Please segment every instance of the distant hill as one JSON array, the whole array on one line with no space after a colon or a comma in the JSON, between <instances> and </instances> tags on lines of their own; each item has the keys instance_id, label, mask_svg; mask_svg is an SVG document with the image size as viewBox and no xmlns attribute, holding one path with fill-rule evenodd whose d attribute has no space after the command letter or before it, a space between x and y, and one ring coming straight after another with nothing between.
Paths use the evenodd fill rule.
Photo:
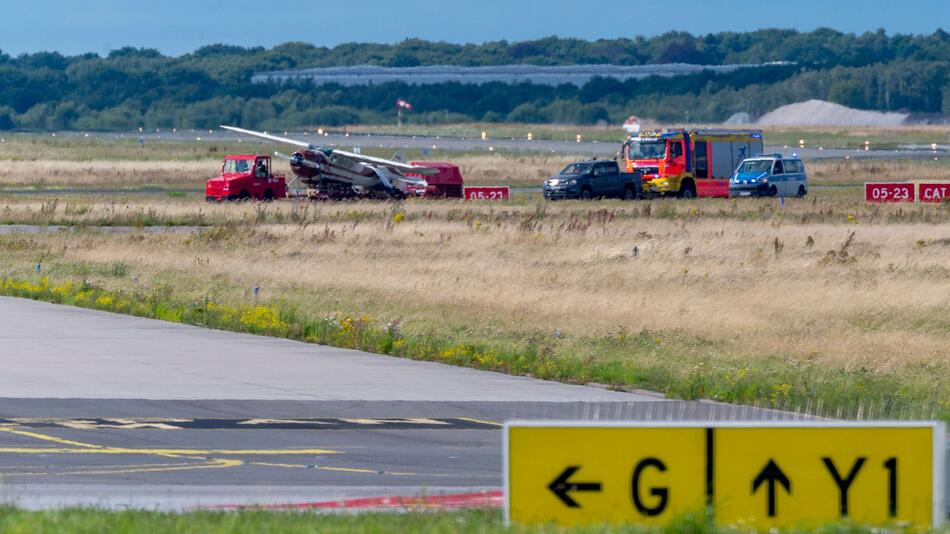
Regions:
<instances>
[{"instance_id":1,"label":"distant hill","mask_svg":"<svg viewBox=\"0 0 950 534\"><path fill-rule=\"evenodd\" d=\"M760 117L754 124L766 126L896 126L904 123L910 115L906 113L887 113L859 110L820 100L809 100L809 101L782 106Z\"/></svg>"},{"instance_id":2,"label":"distant hill","mask_svg":"<svg viewBox=\"0 0 950 534\"><path fill-rule=\"evenodd\" d=\"M881 31L857 35L822 29L811 32L776 30L701 35L673 32L654 37L589 41L553 37L520 43L492 42L479 45L408 40L393 45L350 43L328 48L289 42L270 49L212 45L179 57L167 57L152 49L121 48L103 57L93 54L70 56L44 52L11 57L0 52L0 130L110 129L192 127L212 127L225 122L253 128L286 128L306 126L394 122L396 99L407 99L414 110L404 118L411 122L510 121L540 123L619 123L631 114L665 121L720 122L740 112L757 118L780 106L817 99L861 110L923 114L950 114L950 35L941 29L929 35L888 35ZM531 66L615 66L648 70L662 64L712 65L674 77L658 75L625 78L593 76L577 85L522 82L444 80L421 86L402 79L345 88L340 82L316 84L306 78L273 83L251 83L255 73L369 65L375 68L413 68L437 65L464 67ZM739 64L771 64L753 68L731 68Z\"/></svg>"}]
</instances>

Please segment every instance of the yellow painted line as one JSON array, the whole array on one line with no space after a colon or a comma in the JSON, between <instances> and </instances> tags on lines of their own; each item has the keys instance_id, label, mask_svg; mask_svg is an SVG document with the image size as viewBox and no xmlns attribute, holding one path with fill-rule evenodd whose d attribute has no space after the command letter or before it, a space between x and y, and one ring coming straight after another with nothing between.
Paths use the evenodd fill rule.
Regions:
<instances>
[{"instance_id":1,"label":"yellow painted line","mask_svg":"<svg viewBox=\"0 0 950 534\"><path fill-rule=\"evenodd\" d=\"M504 425L497 422L477 419L471 418L462 417L458 417L457 419L470 422L487 425L501 427Z\"/></svg>"},{"instance_id":2,"label":"yellow painted line","mask_svg":"<svg viewBox=\"0 0 950 534\"><path fill-rule=\"evenodd\" d=\"M200 456L223 455L320 455L339 454L339 451L324 449L161 449L104 447L95 449L87 448L63 448L39 447L35 448L25 447L0 447L0 454L109 454L113 455L117 454L168 455L185 455Z\"/></svg>"},{"instance_id":3,"label":"yellow painted line","mask_svg":"<svg viewBox=\"0 0 950 534\"><path fill-rule=\"evenodd\" d=\"M80 442L56 437L44 434L11 428L4 427L0 427L0 432L23 436L45 441L56 443L63 445L70 445L87 448L104 448L100 445Z\"/></svg>"},{"instance_id":4,"label":"yellow painted line","mask_svg":"<svg viewBox=\"0 0 950 534\"><path fill-rule=\"evenodd\" d=\"M3 473L5 477L24 476L60 476L83 475L101 475L122 474L156 472L165 472L204 469L216 469L242 466L244 462L239 460L219 459L212 459L210 462L202 464L192 464L184 465L180 464L161 467L137 467L114 469L109 469L91 470L85 469L76 471L56 472L26 472L22 473L12 472Z\"/></svg>"},{"instance_id":5,"label":"yellow painted line","mask_svg":"<svg viewBox=\"0 0 950 534\"><path fill-rule=\"evenodd\" d=\"M300 464L292 464L261 462L253 462L247 462L252 465L271 467L294 468L299 468L312 469L326 471L354 473L369 474L377 474L399 476L421 476L417 473L407 472L392 472L386 471L382 472L375 470L360 468L336 467Z\"/></svg>"},{"instance_id":6,"label":"yellow painted line","mask_svg":"<svg viewBox=\"0 0 950 534\"><path fill-rule=\"evenodd\" d=\"M247 465L261 466L266 467L293 468L311 469L316 470L337 472L399 476L449 477L469 477L478 475L448 474L449 473L432 474L409 472L380 471L376 470L361 468L323 466L308 464L293 464L269 462L248 461ZM494 475L487 476L494 478Z\"/></svg>"},{"instance_id":7,"label":"yellow painted line","mask_svg":"<svg viewBox=\"0 0 950 534\"><path fill-rule=\"evenodd\" d=\"M105 466L101 465L73 465L67 466L73 469L80 470L86 469L88 470L101 469L105 467L118 469L131 468L171 467L174 466L190 466L196 464L193 462L182 462L176 463L168 462L166 463L152 463L130 464L109 464ZM43 469L54 467L49 464L43 465L30 465L16 464L16 466L0 468L0 475L7 473L14 474L18 473L17 469L25 470L30 469L34 470ZM206 458L196 458L202 460L206 460ZM189 457L180 457L184 459Z\"/></svg>"}]
</instances>

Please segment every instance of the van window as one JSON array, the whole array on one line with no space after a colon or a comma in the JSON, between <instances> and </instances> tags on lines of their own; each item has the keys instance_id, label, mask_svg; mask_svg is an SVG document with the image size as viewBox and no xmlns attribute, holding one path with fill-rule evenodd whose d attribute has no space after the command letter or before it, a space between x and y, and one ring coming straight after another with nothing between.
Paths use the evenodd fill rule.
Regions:
<instances>
[{"instance_id":1,"label":"van window","mask_svg":"<svg viewBox=\"0 0 950 534\"><path fill-rule=\"evenodd\" d=\"M782 174L784 173L784 169L782 160L776 160L773 169L772 173L777 175L778 174Z\"/></svg>"},{"instance_id":2,"label":"van window","mask_svg":"<svg viewBox=\"0 0 950 534\"><path fill-rule=\"evenodd\" d=\"M799 160L785 160L785 168L787 173L800 173L804 172L802 162Z\"/></svg>"}]
</instances>

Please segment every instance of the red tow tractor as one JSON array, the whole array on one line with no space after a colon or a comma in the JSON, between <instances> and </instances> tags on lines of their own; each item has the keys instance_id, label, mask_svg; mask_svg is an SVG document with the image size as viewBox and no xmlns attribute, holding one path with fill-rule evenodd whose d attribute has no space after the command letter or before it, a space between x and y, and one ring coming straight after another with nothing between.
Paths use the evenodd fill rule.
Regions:
<instances>
[{"instance_id":1,"label":"red tow tractor","mask_svg":"<svg viewBox=\"0 0 950 534\"><path fill-rule=\"evenodd\" d=\"M273 175L270 155L229 155L224 158L220 175L207 181L206 186L206 201L241 200L248 200L253 199L265 201L269 201L286 196L286 183L284 175Z\"/></svg>"}]
</instances>

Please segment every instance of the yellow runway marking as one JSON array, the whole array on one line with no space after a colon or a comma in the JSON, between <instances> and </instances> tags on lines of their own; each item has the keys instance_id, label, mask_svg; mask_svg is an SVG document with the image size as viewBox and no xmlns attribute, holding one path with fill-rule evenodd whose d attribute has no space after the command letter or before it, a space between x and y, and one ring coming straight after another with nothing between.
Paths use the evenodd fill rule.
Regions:
<instances>
[{"instance_id":1,"label":"yellow runway marking","mask_svg":"<svg viewBox=\"0 0 950 534\"><path fill-rule=\"evenodd\" d=\"M477 419L473 418L459 417L457 419L474 423L494 426L501 427L504 425L497 422Z\"/></svg>"},{"instance_id":2,"label":"yellow runway marking","mask_svg":"<svg viewBox=\"0 0 950 534\"><path fill-rule=\"evenodd\" d=\"M339 451L324 449L227 449L143 448L114 447L76 441L30 431L7 427L0 427L0 432L26 437L42 441L71 447L0 447L0 454L57 454L68 455L87 454L124 455L147 455L161 457L196 460L196 464L146 464L135 466L103 466L102 468L76 469L64 472L22 472L0 471L4 477L27 476L107 475L137 473L179 471L202 469L216 469L238 467L246 463L241 460L233 459L211 458L212 455L219 456L249 455L258 456L301 455L319 455L338 454Z\"/></svg>"},{"instance_id":3,"label":"yellow runway marking","mask_svg":"<svg viewBox=\"0 0 950 534\"><path fill-rule=\"evenodd\" d=\"M98 454L115 455L119 454L130 455L188 455L201 457L215 455L223 455L227 456L238 455L318 455L339 454L339 451L324 449L160 449L105 447L93 449L89 448L60 448L40 447L36 448L22 447L0 447L0 454Z\"/></svg>"},{"instance_id":4,"label":"yellow runway marking","mask_svg":"<svg viewBox=\"0 0 950 534\"><path fill-rule=\"evenodd\" d=\"M270 467L310 469L325 471L370 474L397 476L413 476L436 477L463 477L481 476L494 479L495 475L468 475L444 473L436 474L426 473L404 472L383 471L361 468L338 467L324 466L308 464L293 464L269 462L247 461L247 465Z\"/></svg>"},{"instance_id":5,"label":"yellow runway marking","mask_svg":"<svg viewBox=\"0 0 950 534\"><path fill-rule=\"evenodd\" d=\"M103 446L99 445L74 441L43 434L11 428L1 427L0 432L1 432L28 437L44 441L47 441L64 445L70 445L87 448L103 448Z\"/></svg>"},{"instance_id":6,"label":"yellow runway marking","mask_svg":"<svg viewBox=\"0 0 950 534\"><path fill-rule=\"evenodd\" d=\"M121 474L155 472L162 472L179 471L201 469L214 469L236 467L245 464L241 460L213 459L207 463L191 464L178 464L161 467L137 467L114 469L107 468L98 470L90 470L86 469L74 471L58 472L9 472L3 474L6 476L58 476L81 475L98 475Z\"/></svg>"}]
</instances>

